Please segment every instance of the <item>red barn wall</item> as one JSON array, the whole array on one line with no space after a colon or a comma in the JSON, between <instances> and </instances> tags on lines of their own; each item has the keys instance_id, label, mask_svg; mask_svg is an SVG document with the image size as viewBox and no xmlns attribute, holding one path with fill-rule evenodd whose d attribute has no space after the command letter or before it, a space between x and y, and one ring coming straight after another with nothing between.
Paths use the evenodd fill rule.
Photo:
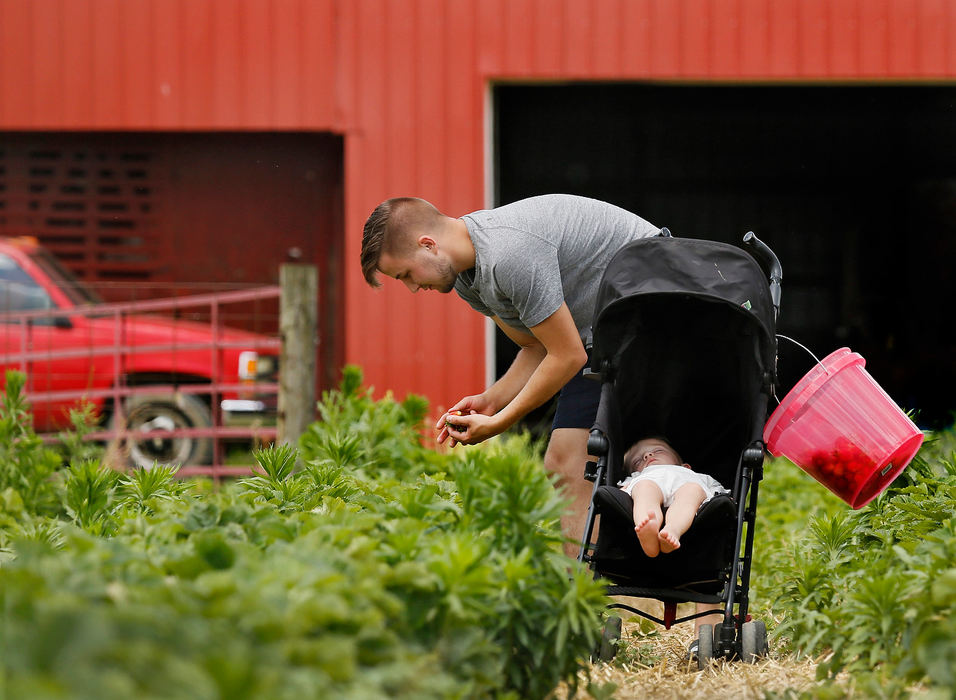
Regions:
<instances>
[{"instance_id":1,"label":"red barn wall","mask_svg":"<svg viewBox=\"0 0 956 700\"><path fill-rule=\"evenodd\" d=\"M634 80L742 82L952 80L956 75L956 6L946 0L145 0L0 0L0 130L243 130L332 131L344 136L344 343L346 360L363 365L369 383L400 396L412 390L443 406L484 385L484 322L453 296L411 295L394 283L376 292L366 287L358 265L361 227L370 209L387 197L412 193L428 200L455 216L488 204L485 183L489 85L495 81Z\"/></svg>"}]
</instances>

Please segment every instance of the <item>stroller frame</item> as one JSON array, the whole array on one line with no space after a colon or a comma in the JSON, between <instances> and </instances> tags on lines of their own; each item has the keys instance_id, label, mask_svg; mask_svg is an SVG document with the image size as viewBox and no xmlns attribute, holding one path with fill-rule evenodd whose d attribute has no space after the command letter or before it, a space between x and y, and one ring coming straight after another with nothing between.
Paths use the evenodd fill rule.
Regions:
<instances>
[{"instance_id":1,"label":"stroller frame","mask_svg":"<svg viewBox=\"0 0 956 700\"><path fill-rule=\"evenodd\" d=\"M750 662L766 653L766 628L762 622L752 622L748 613L750 580L759 485L763 475L764 446L762 433L776 378L775 322L779 313L782 270L775 253L751 232L743 236L746 250L725 244L684 239L680 245L687 249L703 245L707 261L713 260L721 279L713 289L698 285L700 273L710 266L694 264L689 274L689 289L683 289L680 255L671 256L675 240L665 228L661 238L639 240L624 247L610 263L601 286L595 317L595 337L592 360L598 371L585 370L588 375L602 382L600 408L588 441L588 454L598 458L586 464L584 477L594 483L578 560L591 566L597 576L608 576L607 595L657 599L664 604L663 619L621 602L611 603L607 609L623 609L669 628L674 624L717 613L713 610L677 617L677 603L690 602L723 606L721 623L701 626L697 659L701 667L714 658L741 658ZM736 523L732 540L732 554L721 564L715 578L708 581L673 579L663 586L647 585L640 572L605 571L601 555L603 520L595 545L591 541L599 512L619 526L630 498L614 485L624 449L614 443L614 425L616 381L622 370L620 359L621 347L639 340L641 325L630 340L617 330L601 338L600 323L611 324L615 309L640 308L642 294L649 304L667 303L669 295L703 304L719 300L726 307L736 304L733 278L725 279L720 268L726 257L738 258L752 287L744 294L752 296L740 305L755 318L742 322L759 329L755 334L758 353L759 386L751 389L756 398L747 426L737 428L748 436L736 459L730 496L718 496L702 506L695 521L695 526L706 510L721 511L726 522L732 505ZM628 264L642 266L645 273L656 275L654 255L665 251L663 266L668 268L671 279L646 283L628 279ZM620 635L621 619L612 616L605 624L600 657L607 659L614 655L613 641ZM635 558L646 558L645 564L657 564L661 558L649 559L638 547ZM721 482L727 484L731 471L723 471ZM693 525L685 536L690 547L690 534L695 530ZM730 316L742 315L734 309ZM744 270L749 263L755 270Z\"/></svg>"}]
</instances>

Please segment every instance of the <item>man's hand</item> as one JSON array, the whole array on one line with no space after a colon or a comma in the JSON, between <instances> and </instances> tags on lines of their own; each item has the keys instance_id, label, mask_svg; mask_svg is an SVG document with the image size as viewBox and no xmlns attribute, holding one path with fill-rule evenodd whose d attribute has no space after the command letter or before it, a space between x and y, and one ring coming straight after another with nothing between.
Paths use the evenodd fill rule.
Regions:
<instances>
[{"instance_id":1,"label":"man's hand","mask_svg":"<svg viewBox=\"0 0 956 700\"><path fill-rule=\"evenodd\" d=\"M453 447L459 442L463 441L459 438L464 436L466 432L450 429L452 425L462 425L466 422L458 418L476 415L489 416L493 415L497 409L485 394L479 394L462 398L444 414L440 417L435 427L439 431L437 439L439 444L444 443L446 439L451 439L450 446ZM483 439L492 436L487 434Z\"/></svg>"},{"instance_id":2,"label":"man's hand","mask_svg":"<svg viewBox=\"0 0 956 700\"><path fill-rule=\"evenodd\" d=\"M476 444L504 431L508 426L500 425L500 421L496 420L494 416L489 416L478 413L455 415L459 412L453 412L447 415L446 423L439 434L438 443L444 442L445 439L450 439L450 446L454 447L458 444Z\"/></svg>"}]
</instances>

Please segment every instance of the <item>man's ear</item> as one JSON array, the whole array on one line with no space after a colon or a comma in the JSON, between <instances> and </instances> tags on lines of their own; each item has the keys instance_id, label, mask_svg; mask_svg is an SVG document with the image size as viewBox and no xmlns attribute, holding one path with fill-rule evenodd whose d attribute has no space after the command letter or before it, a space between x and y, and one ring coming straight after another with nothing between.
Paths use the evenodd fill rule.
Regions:
<instances>
[{"instance_id":1,"label":"man's ear","mask_svg":"<svg viewBox=\"0 0 956 700\"><path fill-rule=\"evenodd\" d=\"M430 252L437 249L437 244L434 238L426 235L421 235L418 240L418 245L426 250Z\"/></svg>"}]
</instances>

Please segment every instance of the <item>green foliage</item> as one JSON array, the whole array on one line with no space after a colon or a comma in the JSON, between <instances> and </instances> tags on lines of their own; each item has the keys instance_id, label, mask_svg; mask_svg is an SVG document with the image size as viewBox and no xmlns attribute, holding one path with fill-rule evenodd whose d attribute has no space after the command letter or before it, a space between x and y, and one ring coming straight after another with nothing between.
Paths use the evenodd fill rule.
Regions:
<instances>
[{"instance_id":1,"label":"green foliage","mask_svg":"<svg viewBox=\"0 0 956 700\"><path fill-rule=\"evenodd\" d=\"M32 420L23 392L25 384L25 375L16 371L7 371L6 384L0 407L0 493L8 503L16 502L25 514L54 515L59 511L60 501L57 472L62 465L62 460L55 451L44 446L41 440L33 431ZM0 514L0 525L6 519Z\"/></svg>"},{"instance_id":2,"label":"green foliage","mask_svg":"<svg viewBox=\"0 0 956 700\"><path fill-rule=\"evenodd\" d=\"M373 401L355 370L348 370L338 391L327 393L319 409L327 419L311 427L299 450L282 445L254 453L262 473L214 488L206 481L181 482L173 469L157 467L121 475L101 467L95 459L72 460L46 514L37 513L19 489L0 492L3 502L24 517L0 519L0 607L4 612L0 657L0 688L11 697L50 698L409 698L543 698L563 679L573 684L597 638L605 594L588 572L562 554L558 515L563 505L531 444L519 438L443 456L422 448L419 433L426 406L418 399Z\"/></svg>"},{"instance_id":3,"label":"green foliage","mask_svg":"<svg viewBox=\"0 0 956 700\"><path fill-rule=\"evenodd\" d=\"M300 439L300 448L303 461L308 462L318 457L329 457L329 440L342 447L342 439L347 436L356 442L348 444L354 468L364 474L374 474L383 470L392 473L399 479L441 470L441 456L421 448L421 433L428 406L426 399L411 394L403 402L396 402L389 394L377 402L372 398L373 388L362 388L362 374L359 368L346 365L339 389L324 392L318 408L322 420L312 425Z\"/></svg>"},{"instance_id":4,"label":"green foliage","mask_svg":"<svg viewBox=\"0 0 956 700\"><path fill-rule=\"evenodd\" d=\"M455 467L455 478L462 503L463 517L472 523L475 528L492 534L494 546L515 550L522 542L533 541L541 548L555 548L561 543L559 520L565 504L556 492L552 481L544 477L535 451L525 436L482 449L463 451L463 462Z\"/></svg>"},{"instance_id":5,"label":"green foliage","mask_svg":"<svg viewBox=\"0 0 956 700\"><path fill-rule=\"evenodd\" d=\"M500 572L494 579L492 614L487 620L497 639L513 653L506 661L505 671L514 687L522 689L522 697L541 697L549 692L554 677L571 677L582 651L592 650L599 637L600 619L596 614L606 602L602 587L597 586L588 572L575 566L561 553L560 515L565 503L556 492L553 483L541 469L535 451L526 438L514 438L509 441L480 450L464 451L464 461L454 467L454 476L461 499L461 523L469 530L483 533L493 561L500 561ZM553 668L551 673L541 674L542 669Z\"/></svg>"},{"instance_id":6,"label":"green foliage","mask_svg":"<svg viewBox=\"0 0 956 700\"><path fill-rule=\"evenodd\" d=\"M180 467L173 465L155 465L150 469L138 469L132 471L120 478L118 492L120 504L140 513L152 513L158 510L161 502L169 502L174 500L187 490L188 485L175 478Z\"/></svg>"},{"instance_id":7,"label":"green foliage","mask_svg":"<svg viewBox=\"0 0 956 700\"><path fill-rule=\"evenodd\" d=\"M840 670L850 670L860 686L880 688L879 697L904 696L907 683L921 682L946 695L956 689L956 604L956 472L953 434L950 430L927 442L917 457L886 491L862 510L852 511L840 502L817 497L828 495L822 487L808 480L809 489L796 487L796 469L781 459L769 464L760 510L778 521L776 530L759 529L754 576L774 616L781 620L773 632L778 645L790 646L799 654L825 656L817 671L821 679L833 678ZM813 516L805 514L810 497L817 501Z\"/></svg>"},{"instance_id":8,"label":"green foliage","mask_svg":"<svg viewBox=\"0 0 956 700\"><path fill-rule=\"evenodd\" d=\"M81 402L79 406L69 411L71 429L63 432L59 435L58 451L63 455L65 463L75 463L87 460L97 460L102 458L104 450L101 444L87 439L88 435L96 429L98 420L94 404L87 402Z\"/></svg>"},{"instance_id":9,"label":"green foliage","mask_svg":"<svg viewBox=\"0 0 956 700\"><path fill-rule=\"evenodd\" d=\"M297 454L294 449L286 444L268 449L254 451L253 456L264 471L264 475L244 479L241 483L247 488L257 494L264 500L275 504L280 511L301 510L309 508L316 504L314 489L310 489L308 484L301 480L288 478L293 474L296 464Z\"/></svg>"},{"instance_id":10,"label":"green foliage","mask_svg":"<svg viewBox=\"0 0 956 700\"><path fill-rule=\"evenodd\" d=\"M629 634L625 633L617 642L617 650L613 660L614 665L625 670L632 668L636 665L646 667L655 666L661 662L661 654L662 648L660 644L662 627L652 621L639 617L635 617L631 620L633 626Z\"/></svg>"},{"instance_id":11,"label":"green foliage","mask_svg":"<svg viewBox=\"0 0 956 700\"><path fill-rule=\"evenodd\" d=\"M65 497L66 511L70 518L78 525L95 534L111 534L115 526L112 510L114 498L114 488L119 478L119 474L95 461L84 461L76 465L72 465L67 476L65 485L66 489Z\"/></svg>"}]
</instances>

